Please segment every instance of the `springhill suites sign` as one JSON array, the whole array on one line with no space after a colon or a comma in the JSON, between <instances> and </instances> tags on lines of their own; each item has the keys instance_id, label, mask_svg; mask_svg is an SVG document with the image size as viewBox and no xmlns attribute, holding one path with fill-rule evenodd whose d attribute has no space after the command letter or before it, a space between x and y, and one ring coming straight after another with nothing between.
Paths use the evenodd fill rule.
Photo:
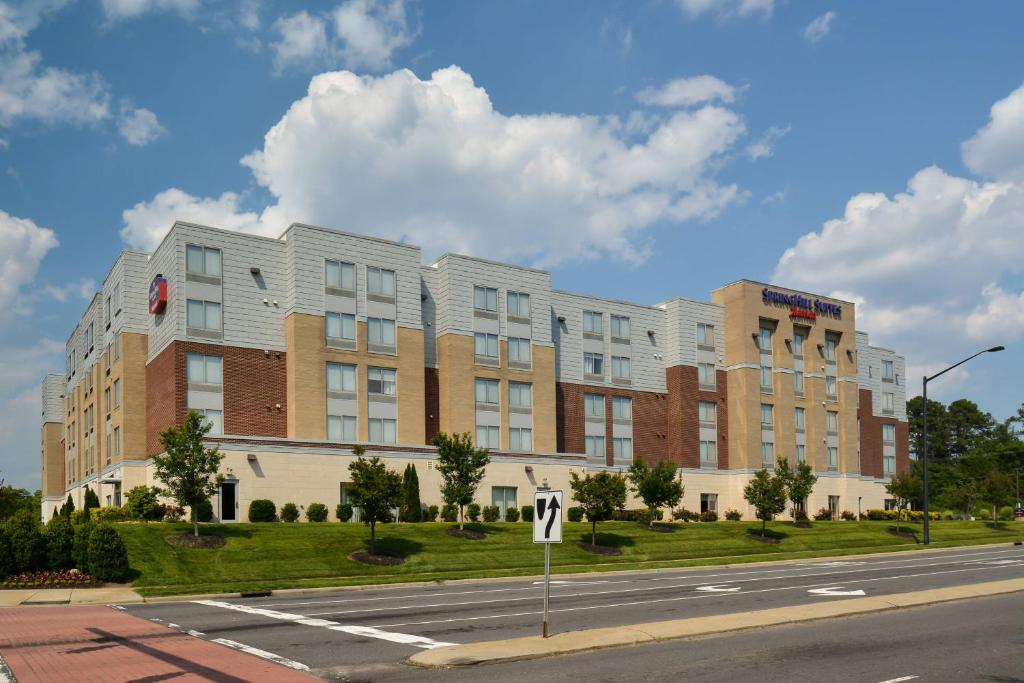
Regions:
<instances>
[{"instance_id":1,"label":"springhill suites sign","mask_svg":"<svg viewBox=\"0 0 1024 683\"><path fill-rule=\"evenodd\" d=\"M822 301L818 299L813 299L797 294L788 294L767 288L762 288L762 302L767 305L774 304L790 306L790 317L801 318L815 321L818 315L837 318L842 318L842 306Z\"/></svg>"}]
</instances>

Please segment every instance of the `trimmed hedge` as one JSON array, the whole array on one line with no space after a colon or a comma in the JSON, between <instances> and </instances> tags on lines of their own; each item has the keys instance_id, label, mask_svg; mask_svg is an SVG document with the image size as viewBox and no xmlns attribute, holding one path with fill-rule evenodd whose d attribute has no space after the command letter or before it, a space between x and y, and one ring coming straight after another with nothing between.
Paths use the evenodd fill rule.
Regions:
<instances>
[{"instance_id":1,"label":"trimmed hedge","mask_svg":"<svg viewBox=\"0 0 1024 683\"><path fill-rule=\"evenodd\" d=\"M289 502L281 507L280 516L281 521L288 523L295 523L299 518L299 512L297 506L293 503Z\"/></svg>"},{"instance_id":2,"label":"trimmed hedge","mask_svg":"<svg viewBox=\"0 0 1024 683\"><path fill-rule=\"evenodd\" d=\"M687 509L685 507L681 507L672 511L672 516L674 520L688 522L699 521L701 518L701 514Z\"/></svg>"},{"instance_id":3,"label":"trimmed hedge","mask_svg":"<svg viewBox=\"0 0 1024 683\"><path fill-rule=\"evenodd\" d=\"M483 507L483 518L485 522L492 523L497 522L500 517L500 507L493 505Z\"/></svg>"},{"instance_id":4,"label":"trimmed hedge","mask_svg":"<svg viewBox=\"0 0 1024 683\"><path fill-rule=\"evenodd\" d=\"M337 519L342 522L348 522L354 517L354 510L353 506L347 503L341 503L336 506L336 511L335 511Z\"/></svg>"},{"instance_id":5,"label":"trimmed hedge","mask_svg":"<svg viewBox=\"0 0 1024 683\"><path fill-rule=\"evenodd\" d=\"M475 523L480 521L481 511L481 506L477 503L473 502L466 506L465 511L466 518Z\"/></svg>"},{"instance_id":6,"label":"trimmed hedge","mask_svg":"<svg viewBox=\"0 0 1024 683\"><path fill-rule=\"evenodd\" d=\"M15 572L37 571L46 567L47 561L46 541L41 529L41 525L35 515L30 510L20 510L5 522L6 531L10 546L10 552Z\"/></svg>"},{"instance_id":7,"label":"trimmed hedge","mask_svg":"<svg viewBox=\"0 0 1024 683\"><path fill-rule=\"evenodd\" d=\"M708 510L699 514L699 520L703 522L718 522L718 516L717 512L712 510Z\"/></svg>"},{"instance_id":8,"label":"trimmed hedge","mask_svg":"<svg viewBox=\"0 0 1024 683\"><path fill-rule=\"evenodd\" d=\"M583 509L579 507L574 506L567 509L567 518L569 522L581 522L584 516Z\"/></svg>"},{"instance_id":9,"label":"trimmed hedge","mask_svg":"<svg viewBox=\"0 0 1024 683\"><path fill-rule=\"evenodd\" d=\"M534 505L523 505L521 509L521 514L523 521L531 523L533 522L535 511Z\"/></svg>"},{"instance_id":10,"label":"trimmed hedge","mask_svg":"<svg viewBox=\"0 0 1024 683\"><path fill-rule=\"evenodd\" d=\"M612 517L613 521L634 521L643 523L647 523L651 521L651 514L649 509L644 508L636 509L617 510L613 512ZM660 521L663 519L663 510L657 509L653 519Z\"/></svg>"},{"instance_id":11,"label":"trimmed hedge","mask_svg":"<svg viewBox=\"0 0 1024 683\"><path fill-rule=\"evenodd\" d=\"M0 525L0 579L7 577L15 572L12 552L8 535L5 526Z\"/></svg>"},{"instance_id":12,"label":"trimmed hedge","mask_svg":"<svg viewBox=\"0 0 1024 683\"><path fill-rule=\"evenodd\" d=\"M510 522L515 522L519 521L520 517L519 509L514 506L507 508L505 516L505 521Z\"/></svg>"},{"instance_id":13,"label":"trimmed hedge","mask_svg":"<svg viewBox=\"0 0 1024 683\"><path fill-rule=\"evenodd\" d=\"M255 499L250 504L248 512L248 518L250 522L258 523L263 522L272 522L276 520L276 507L272 500L264 499Z\"/></svg>"},{"instance_id":14,"label":"trimmed hedge","mask_svg":"<svg viewBox=\"0 0 1024 683\"><path fill-rule=\"evenodd\" d=\"M439 511L439 507L436 505L431 505L426 508L424 515L424 521L431 522L436 522L438 517Z\"/></svg>"},{"instance_id":15,"label":"trimmed hedge","mask_svg":"<svg viewBox=\"0 0 1024 683\"><path fill-rule=\"evenodd\" d=\"M50 570L60 570L73 568L74 564L73 546L74 542L74 529L68 519L57 515L46 526L46 539L48 566Z\"/></svg>"},{"instance_id":16,"label":"trimmed hedge","mask_svg":"<svg viewBox=\"0 0 1024 683\"><path fill-rule=\"evenodd\" d=\"M443 521L448 522L454 522L458 521L458 506L451 504L445 504L441 509L440 515Z\"/></svg>"},{"instance_id":17,"label":"trimmed hedge","mask_svg":"<svg viewBox=\"0 0 1024 683\"><path fill-rule=\"evenodd\" d=\"M120 536L112 525L102 524L96 526L90 535L88 547L89 563L89 573L95 580L119 582L124 581L129 577L129 567L126 549Z\"/></svg>"},{"instance_id":18,"label":"trimmed hedge","mask_svg":"<svg viewBox=\"0 0 1024 683\"><path fill-rule=\"evenodd\" d=\"M74 566L84 572L89 572L89 542L91 533L94 527L93 522L84 522L74 526L74 533L72 553Z\"/></svg>"},{"instance_id":19,"label":"trimmed hedge","mask_svg":"<svg viewBox=\"0 0 1024 683\"><path fill-rule=\"evenodd\" d=\"M213 508L212 503L208 498L197 505L197 518L199 522L207 523L212 521L213 515Z\"/></svg>"},{"instance_id":20,"label":"trimmed hedge","mask_svg":"<svg viewBox=\"0 0 1024 683\"><path fill-rule=\"evenodd\" d=\"M130 518L127 512L124 508L114 506L106 506L92 510L91 515L93 520L99 523L112 523L125 521ZM158 511L160 515L159 519L163 517L163 506L158 506Z\"/></svg>"},{"instance_id":21,"label":"trimmed hedge","mask_svg":"<svg viewBox=\"0 0 1024 683\"><path fill-rule=\"evenodd\" d=\"M160 521L164 516L165 511L158 498L161 489L156 487L136 486L129 490L125 497L124 509L131 518L150 521Z\"/></svg>"},{"instance_id":22,"label":"trimmed hedge","mask_svg":"<svg viewBox=\"0 0 1024 683\"><path fill-rule=\"evenodd\" d=\"M728 521L742 521L742 513L739 511L734 509L726 510L725 517Z\"/></svg>"},{"instance_id":23,"label":"trimmed hedge","mask_svg":"<svg viewBox=\"0 0 1024 683\"><path fill-rule=\"evenodd\" d=\"M306 513L307 521L316 523L326 522L328 517L328 508L323 503L313 502L307 508Z\"/></svg>"}]
</instances>

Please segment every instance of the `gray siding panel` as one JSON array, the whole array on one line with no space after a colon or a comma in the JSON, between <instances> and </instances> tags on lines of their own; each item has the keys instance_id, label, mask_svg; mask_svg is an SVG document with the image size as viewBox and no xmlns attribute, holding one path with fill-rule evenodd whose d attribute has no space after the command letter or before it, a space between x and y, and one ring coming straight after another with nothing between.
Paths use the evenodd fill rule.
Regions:
<instances>
[{"instance_id":1,"label":"gray siding panel","mask_svg":"<svg viewBox=\"0 0 1024 683\"><path fill-rule=\"evenodd\" d=\"M65 387L63 374L50 373L44 376L41 386L42 423L54 422L63 424L64 418L63 402Z\"/></svg>"}]
</instances>

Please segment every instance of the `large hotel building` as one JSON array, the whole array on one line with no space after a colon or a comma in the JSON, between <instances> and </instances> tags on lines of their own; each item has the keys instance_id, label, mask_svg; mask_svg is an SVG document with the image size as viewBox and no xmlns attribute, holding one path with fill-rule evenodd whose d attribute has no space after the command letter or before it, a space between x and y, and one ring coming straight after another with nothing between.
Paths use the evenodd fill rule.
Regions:
<instances>
[{"instance_id":1,"label":"large hotel building","mask_svg":"<svg viewBox=\"0 0 1024 683\"><path fill-rule=\"evenodd\" d=\"M294 223L278 240L177 222L152 254L122 251L67 342L66 370L43 379L42 481L44 518L70 494L79 506L88 485L105 505L120 504L124 493L136 485L155 484L151 457L162 452L159 435L195 409L214 425L208 439L223 451L224 484L213 502L216 519L244 521L250 500L267 497L277 504L342 503L355 443L399 469L416 464L424 503L441 503L432 440L438 432L467 432L493 456L477 501L502 507L530 503L536 486L568 489L570 471L625 470L634 459L671 462L681 470L688 510L737 509L752 517L741 492L754 472L781 457L810 463L819 477L808 509L863 510L884 506L886 478L909 467L904 358L869 344L868 334L856 329L855 304L745 280L714 289L709 302L676 298L651 306L553 289L549 272L452 254L424 266L417 246Z\"/></svg>"}]
</instances>

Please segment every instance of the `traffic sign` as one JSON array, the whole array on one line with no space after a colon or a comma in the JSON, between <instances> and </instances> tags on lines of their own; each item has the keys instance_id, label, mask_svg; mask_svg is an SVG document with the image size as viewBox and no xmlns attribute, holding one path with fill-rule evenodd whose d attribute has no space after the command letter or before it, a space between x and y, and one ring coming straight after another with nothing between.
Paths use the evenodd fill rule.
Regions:
<instances>
[{"instance_id":1,"label":"traffic sign","mask_svg":"<svg viewBox=\"0 0 1024 683\"><path fill-rule=\"evenodd\" d=\"M559 490L542 490L535 493L533 529L533 543L562 543L562 524L563 492Z\"/></svg>"}]
</instances>

